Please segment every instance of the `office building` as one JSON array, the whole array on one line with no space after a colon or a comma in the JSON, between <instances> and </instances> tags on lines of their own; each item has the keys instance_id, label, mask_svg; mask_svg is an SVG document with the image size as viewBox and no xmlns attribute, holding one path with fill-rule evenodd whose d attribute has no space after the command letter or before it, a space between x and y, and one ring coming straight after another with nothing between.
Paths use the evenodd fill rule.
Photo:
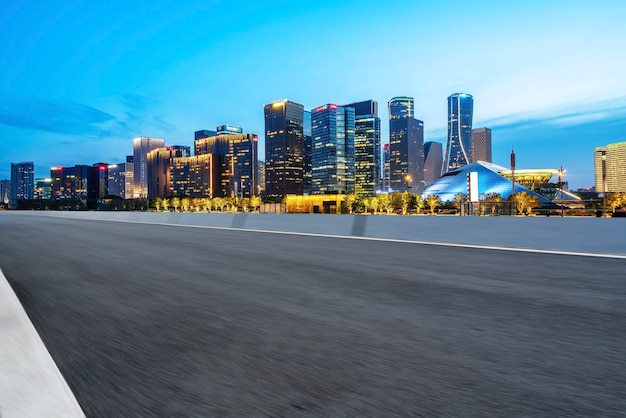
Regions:
<instances>
[{"instance_id":1,"label":"office building","mask_svg":"<svg viewBox=\"0 0 626 418\"><path fill-rule=\"evenodd\" d=\"M186 158L191 156L190 147L186 146L168 146L154 149L147 154L148 192L148 198L153 199L159 197L166 197L170 195L170 171L172 162L174 158Z\"/></svg>"},{"instance_id":2,"label":"office building","mask_svg":"<svg viewBox=\"0 0 626 418\"><path fill-rule=\"evenodd\" d=\"M373 100L367 100L365 101L352 103L345 106L353 108L355 112L354 152L355 164L355 194L362 196L370 196L374 195L376 191L381 189L381 153L380 120L378 116L378 103Z\"/></svg>"},{"instance_id":3,"label":"office building","mask_svg":"<svg viewBox=\"0 0 626 418\"><path fill-rule=\"evenodd\" d=\"M304 118L304 106L288 100L282 100L264 105L265 125L265 153L266 175L265 196L271 196L282 197L288 195L302 195L304 191L304 134L303 130Z\"/></svg>"},{"instance_id":4,"label":"office building","mask_svg":"<svg viewBox=\"0 0 626 418\"><path fill-rule=\"evenodd\" d=\"M383 165L383 176L382 181L384 191L389 191L391 186L390 185L390 145L391 144L387 143L382 145Z\"/></svg>"},{"instance_id":5,"label":"office building","mask_svg":"<svg viewBox=\"0 0 626 418\"><path fill-rule=\"evenodd\" d=\"M217 189L212 190L213 196L228 197L249 197L257 195L258 191L258 136L254 134L246 134L240 133L234 134L224 132L213 137L199 139L194 142L194 156L210 154L214 155L213 163L217 171L216 185Z\"/></svg>"},{"instance_id":6,"label":"office building","mask_svg":"<svg viewBox=\"0 0 626 418\"><path fill-rule=\"evenodd\" d=\"M0 204L8 204L10 199L11 181L10 179L2 179L4 180L0 180Z\"/></svg>"},{"instance_id":7,"label":"office building","mask_svg":"<svg viewBox=\"0 0 626 418\"><path fill-rule=\"evenodd\" d=\"M90 176L88 183L88 199L90 200L101 199L108 195L108 166L111 164L105 163L97 163L92 165L91 169L89 170Z\"/></svg>"},{"instance_id":8,"label":"office building","mask_svg":"<svg viewBox=\"0 0 626 418\"><path fill-rule=\"evenodd\" d=\"M11 163L11 177L10 198L11 204L14 208L17 200L26 200L33 199L34 195L34 162L21 162L19 163Z\"/></svg>"},{"instance_id":9,"label":"office building","mask_svg":"<svg viewBox=\"0 0 626 418\"><path fill-rule=\"evenodd\" d=\"M413 109L413 97L394 97L388 102L390 141L390 186L391 190L400 192L409 190L416 194L423 192L424 136L424 126L423 122L414 118Z\"/></svg>"},{"instance_id":10,"label":"office building","mask_svg":"<svg viewBox=\"0 0 626 418\"><path fill-rule=\"evenodd\" d=\"M609 192L626 192L626 142L611 143L603 147L599 147L595 148L594 157L594 166L595 188L596 192L600 193Z\"/></svg>"},{"instance_id":11,"label":"office building","mask_svg":"<svg viewBox=\"0 0 626 418\"><path fill-rule=\"evenodd\" d=\"M35 181L34 199L39 200L49 200L51 195L51 185L52 179L48 178L36 178Z\"/></svg>"},{"instance_id":12,"label":"office building","mask_svg":"<svg viewBox=\"0 0 626 418\"><path fill-rule=\"evenodd\" d=\"M216 134L217 136L222 135L233 135L243 134L243 129L240 127L238 127L230 125L220 125L218 126L217 127Z\"/></svg>"},{"instance_id":13,"label":"office building","mask_svg":"<svg viewBox=\"0 0 626 418\"><path fill-rule=\"evenodd\" d=\"M339 106L335 104L328 104L315 108L311 113L312 156L311 161L311 194L343 194L354 193L354 169L355 165L354 154L355 115L354 108Z\"/></svg>"},{"instance_id":14,"label":"office building","mask_svg":"<svg viewBox=\"0 0 626 418\"><path fill-rule=\"evenodd\" d=\"M211 137L217 135L217 131L205 130L194 131L194 140Z\"/></svg>"},{"instance_id":15,"label":"office building","mask_svg":"<svg viewBox=\"0 0 626 418\"><path fill-rule=\"evenodd\" d=\"M126 156L126 163L121 163L110 165L108 167L108 180L107 182L108 194L118 196L124 199L132 199L133 195L134 181L133 177L134 173L133 164L133 156Z\"/></svg>"},{"instance_id":16,"label":"office building","mask_svg":"<svg viewBox=\"0 0 626 418\"><path fill-rule=\"evenodd\" d=\"M472 162L484 161L491 163L492 161L492 144L491 137L492 133L490 128L483 127L471 130L471 148Z\"/></svg>"},{"instance_id":17,"label":"office building","mask_svg":"<svg viewBox=\"0 0 626 418\"><path fill-rule=\"evenodd\" d=\"M89 182L90 177L94 178L91 172L93 168L87 165L77 165L73 167L52 167L50 172L51 184L51 198L56 200L69 199L73 199L88 200L90 187Z\"/></svg>"},{"instance_id":18,"label":"office building","mask_svg":"<svg viewBox=\"0 0 626 418\"><path fill-rule=\"evenodd\" d=\"M265 194L265 162L263 161L258 161L258 168L259 172L258 181L258 187L257 185L258 194L256 195L260 196Z\"/></svg>"},{"instance_id":19,"label":"office building","mask_svg":"<svg viewBox=\"0 0 626 418\"><path fill-rule=\"evenodd\" d=\"M455 93L448 97L448 127L447 140L444 165L443 169L445 173L468 164L472 161L471 148L472 125L473 111L473 96L463 93Z\"/></svg>"},{"instance_id":20,"label":"office building","mask_svg":"<svg viewBox=\"0 0 626 418\"><path fill-rule=\"evenodd\" d=\"M147 154L154 149L165 147L165 139L142 136L133 139L134 155L133 154L134 168L134 189L133 193L135 198L145 198L148 194L148 187L147 158Z\"/></svg>"},{"instance_id":21,"label":"office building","mask_svg":"<svg viewBox=\"0 0 626 418\"><path fill-rule=\"evenodd\" d=\"M439 178L440 178L443 164L443 148L442 144L438 142L429 141L424 143L425 162L424 163L424 183L426 187L429 186Z\"/></svg>"},{"instance_id":22,"label":"office building","mask_svg":"<svg viewBox=\"0 0 626 418\"><path fill-rule=\"evenodd\" d=\"M303 190L304 194L311 194L312 165L312 146L311 123L311 111L304 111L303 120Z\"/></svg>"},{"instance_id":23,"label":"office building","mask_svg":"<svg viewBox=\"0 0 626 418\"><path fill-rule=\"evenodd\" d=\"M214 154L206 154L202 155L195 155L190 157L180 158L174 158L171 163L170 172L170 195L185 196L196 198L210 198L215 197L213 192L219 188L218 184L216 180L219 176L218 166L213 163L214 159Z\"/></svg>"}]
</instances>

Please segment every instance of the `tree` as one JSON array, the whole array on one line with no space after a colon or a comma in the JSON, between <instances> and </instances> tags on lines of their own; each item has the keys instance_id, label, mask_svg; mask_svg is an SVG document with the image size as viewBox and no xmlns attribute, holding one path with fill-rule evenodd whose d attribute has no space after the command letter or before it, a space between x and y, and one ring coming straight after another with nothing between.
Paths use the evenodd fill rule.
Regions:
<instances>
[{"instance_id":1,"label":"tree","mask_svg":"<svg viewBox=\"0 0 626 418\"><path fill-rule=\"evenodd\" d=\"M224 207L226 206L226 202L224 198L220 197L216 197L214 198L213 199L213 204L215 205L216 209L218 209L222 212L224 212Z\"/></svg>"},{"instance_id":2,"label":"tree","mask_svg":"<svg viewBox=\"0 0 626 418\"><path fill-rule=\"evenodd\" d=\"M415 196L413 196L410 192L406 191L402 193L401 200L402 206L401 204L402 214L404 215L408 214L410 208L411 209L415 204Z\"/></svg>"},{"instance_id":3,"label":"tree","mask_svg":"<svg viewBox=\"0 0 626 418\"><path fill-rule=\"evenodd\" d=\"M415 198L415 205L417 212L417 213L421 213L421 212L424 208L426 203L424 199L421 195L416 195Z\"/></svg>"},{"instance_id":4,"label":"tree","mask_svg":"<svg viewBox=\"0 0 626 418\"><path fill-rule=\"evenodd\" d=\"M453 205L454 208L458 210L459 210L467 199L467 195L462 193L457 193L454 198Z\"/></svg>"},{"instance_id":5,"label":"tree","mask_svg":"<svg viewBox=\"0 0 626 418\"><path fill-rule=\"evenodd\" d=\"M371 198L370 202L370 206L371 208L374 212L374 214L377 214L380 207L381 207L381 203L380 196L382 195L378 195Z\"/></svg>"},{"instance_id":6,"label":"tree","mask_svg":"<svg viewBox=\"0 0 626 418\"><path fill-rule=\"evenodd\" d=\"M158 197L157 198L153 200L154 206L155 204L155 210L159 212L162 206L162 198Z\"/></svg>"},{"instance_id":7,"label":"tree","mask_svg":"<svg viewBox=\"0 0 626 418\"><path fill-rule=\"evenodd\" d=\"M356 196L353 194L345 194L341 203L342 207L342 212L346 211L350 214L352 214L354 209L354 204L356 200Z\"/></svg>"},{"instance_id":8,"label":"tree","mask_svg":"<svg viewBox=\"0 0 626 418\"><path fill-rule=\"evenodd\" d=\"M258 196L251 196L248 201L248 204L252 212L256 212L259 207L260 207L261 201L260 197Z\"/></svg>"},{"instance_id":9,"label":"tree","mask_svg":"<svg viewBox=\"0 0 626 418\"><path fill-rule=\"evenodd\" d=\"M435 210L437 206L441 205L441 202L438 196L434 194L432 194L427 197L426 202L430 209L430 214L433 215L435 214Z\"/></svg>"},{"instance_id":10,"label":"tree","mask_svg":"<svg viewBox=\"0 0 626 418\"><path fill-rule=\"evenodd\" d=\"M496 213L498 212L498 208L503 200L502 196L498 193L493 192L495 193L490 193L486 195L484 199L485 205L487 208L491 209L491 213Z\"/></svg>"},{"instance_id":11,"label":"tree","mask_svg":"<svg viewBox=\"0 0 626 418\"><path fill-rule=\"evenodd\" d=\"M393 209L393 205L392 196L389 194L382 194L378 196L378 201L380 209L386 211L388 215L389 214L391 213Z\"/></svg>"},{"instance_id":12,"label":"tree","mask_svg":"<svg viewBox=\"0 0 626 418\"><path fill-rule=\"evenodd\" d=\"M540 205L539 199L537 197L526 192L521 192L515 194L512 196L516 206L518 213L522 214L527 213L525 214L530 214L532 208Z\"/></svg>"},{"instance_id":13,"label":"tree","mask_svg":"<svg viewBox=\"0 0 626 418\"><path fill-rule=\"evenodd\" d=\"M187 212L188 211L191 204L191 202L190 198L186 197L183 197L180 201L181 208L183 212Z\"/></svg>"},{"instance_id":14,"label":"tree","mask_svg":"<svg viewBox=\"0 0 626 418\"><path fill-rule=\"evenodd\" d=\"M201 198L199 201L199 206L203 208L205 211L210 212L211 212L211 208L212 204L211 200L212 199L204 197L206 198Z\"/></svg>"},{"instance_id":15,"label":"tree","mask_svg":"<svg viewBox=\"0 0 626 418\"><path fill-rule=\"evenodd\" d=\"M614 213L616 208L626 204L626 194L618 192L607 192L605 199L607 207L611 209L611 213Z\"/></svg>"},{"instance_id":16,"label":"tree","mask_svg":"<svg viewBox=\"0 0 626 418\"><path fill-rule=\"evenodd\" d=\"M178 197L172 197L171 200L171 204L174 208L175 213L181 205L181 199Z\"/></svg>"}]
</instances>

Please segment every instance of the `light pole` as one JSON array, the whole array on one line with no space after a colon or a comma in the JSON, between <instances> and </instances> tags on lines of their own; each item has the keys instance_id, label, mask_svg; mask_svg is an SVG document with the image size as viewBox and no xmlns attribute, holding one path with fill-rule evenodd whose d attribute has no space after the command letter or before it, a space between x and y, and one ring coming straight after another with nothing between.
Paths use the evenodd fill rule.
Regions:
<instances>
[{"instance_id":1,"label":"light pole","mask_svg":"<svg viewBox=\"0 0 626 418\"><path fill-rule=\"evenodd\" d=\"M562 166L561 166L558 172L558 183L559 189L558 189L561 193L561 200L559 205L561 208L561 217L565 216L564 215L563 198L563 191L562 176L564 175L564 171Z\"/></svg>"},{"instance_id":2,"label":"light pole","mask_svg":"<svg viewBox=\"0 0 626 418\"><path fill-rule=\"evenodd\" d=\"M603 203L603 217L606 216L606 151L602 151L602 171Z\"/></svg>"},{"instance_id":3,"label":"light pole","mask_svg":"<svg viewBox=\"0 0 626 418\"><path fill-rule=\"evenodd\" d=\"M406 174L408 175L405 176L405 181L407 186L407 190L408 192L411 187L411 183L412 179L411 175Z\"/></svg>"}]
</instances>

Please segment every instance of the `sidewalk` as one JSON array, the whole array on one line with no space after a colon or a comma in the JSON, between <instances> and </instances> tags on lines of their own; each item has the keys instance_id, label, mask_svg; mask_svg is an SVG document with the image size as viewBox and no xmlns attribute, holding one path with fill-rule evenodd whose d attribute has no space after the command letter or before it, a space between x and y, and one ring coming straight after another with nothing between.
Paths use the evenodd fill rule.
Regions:
<instances>
[{"instance_id":1,"label":"sidewalk","mask_svg":"<svg viewBox=\"0 0 626 418\"><path fill-rule=\"evenodd\" d=\"M0 269L0 418L45 417L85 417L83 412L35 329L5 277Z\"/></svg>"}]
</instances>

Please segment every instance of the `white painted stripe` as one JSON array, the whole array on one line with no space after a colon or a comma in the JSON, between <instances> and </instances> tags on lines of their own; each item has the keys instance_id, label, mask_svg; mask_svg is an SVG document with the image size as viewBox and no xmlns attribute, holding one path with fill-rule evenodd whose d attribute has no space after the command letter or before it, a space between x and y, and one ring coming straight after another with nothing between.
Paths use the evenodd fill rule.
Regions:
<instances>
[{"instance_id":1,"label":"white painted stripe","mask_svg":"<svg viewBox=\"0 0 626 418\"><path fill-rule=\"evenodd\" d=\"M37 417L86 417L73 394L6 279L0 269L0 418Z\"/></svg>"},{"instance_id":2,"label":"white painted stripe","mask_svg":"<svg viewBox=\"0 0 626 418\"><path fill-rule=\"evenodd\" d=\"M414 240L390 238L327 234L287 231L256 229L224 227L200 225L177 224L162 222L133 221L129 220L99 219L74 218L90 221L99 221L141 224L204 229L225 230L233 230L247 232L286 235L290 235L354 240L386 242L446 247L465 248L500 251L518 252L544 254L588 257L618 259L626 259L626 254L597 253L557 250L541 249L518 247L510 247L491 245L456 243Z\"/></svg>"}]
</instances>

